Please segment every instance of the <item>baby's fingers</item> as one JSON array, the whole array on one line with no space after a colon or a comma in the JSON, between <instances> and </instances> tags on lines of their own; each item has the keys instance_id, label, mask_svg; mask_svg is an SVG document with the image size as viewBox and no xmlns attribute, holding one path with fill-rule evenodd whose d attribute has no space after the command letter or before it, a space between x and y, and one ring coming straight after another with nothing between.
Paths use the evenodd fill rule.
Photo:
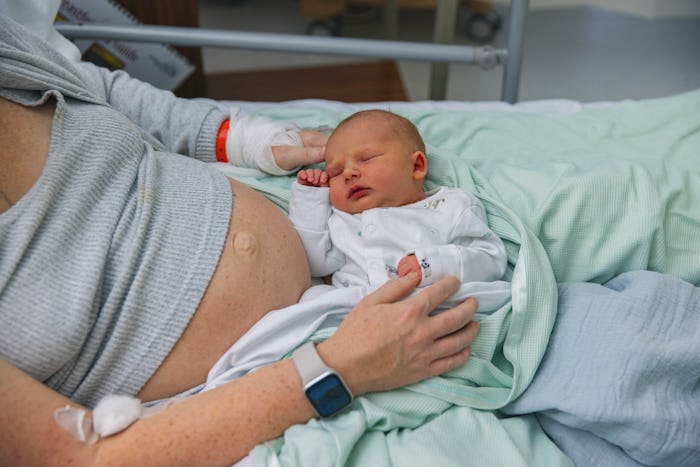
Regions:
<instances>
[{"instance_id":1,"label":"baby's fingers","mask_svg":"<svg viewBox=\"0 0 700 467\"><path fill-rule=\"evenodd\" d=\"M313 172L313 180L315 185L317 186L321 185L323 181L322 177L323 173L324 172L319 169L314 169Z\"/></svg>"},{"instance_id":2,"label":"baby's fingers","mask_svg":"<svg viewBox=\"0 0 700 467\"><path fill-rule=\"evenodd\" d=\"M321 171L320 180L320 184L323 186L328 186L329 182L329 178L327 172L323 171Z\"/></svg>"},{"instance_id":3,"label":"baby's fingers","mask_svg":"<svg viewBox=\"0 0 700 467\"><path fill-rule=\"evenodd\" d=\"M303 169L298 172L297 177L297 181L301 184L305 185L309 183L309 172L307 169Z\"/></svg>"}]
</instances>

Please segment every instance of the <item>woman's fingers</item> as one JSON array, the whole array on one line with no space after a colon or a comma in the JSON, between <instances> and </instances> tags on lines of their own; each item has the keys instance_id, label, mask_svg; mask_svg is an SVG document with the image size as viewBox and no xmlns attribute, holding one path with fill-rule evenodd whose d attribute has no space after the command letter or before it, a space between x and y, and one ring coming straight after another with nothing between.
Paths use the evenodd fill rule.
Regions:
<instances>
[{"instance_id":1,"label":"woman's fingers","mask_svg":"<svg viewBox=\"0 0 700 467\"><path fill-rule=\"evenodd\" d=\"M457 278L453 276L447 276L425 288L419 293L407 300L407 302L413 304L419 308L422 313L427 315L444 302L459 288L459 282ZM413 273L418 275L420 279L420 273Z\"/></svg>"},{"instance_id":2,"label":"woman's fingers","mask_svg":"<svg viewBox=\"0 0 700 467\"><path fill-rule=\"evenodd\" d=\"M476 321L471 321L455 332L444 336L436 340L433 346L433 352L432 361L430 365L430 373L433 375L438 375L456 368L466 362L471 352L471 345L478 333L481 325Z\"/></svg>"},{"instance_id":3,"label":"woman's fingers","mask_svg":"<svg viewBox=\"0 0 700 467\"><path fill-rule=\"evenodd\" d=\"M369 306L390 303L394 303L401 300L410 294L416 287L420 280L420 273L413 273L394 280L388 281L376 290L365 297L362 301L364 305Z\"/></svg>"},{"instance_id":4,"label":"woman's fingers","mask_svg":"<svg viewBox=\"0 0 700 467\"><path fill-rule=\"evenodd\" d=\"M459 285L458 281L446 278L432 285L408 300L413 300L423 313L428 315L422 326L428 326L427 334L434 340L426 347L428 366L428 376L435 376L454 369L460 366L466 362L471 352L471 344L477 335L481 325L473 319L478 307L477 301L472 297L454 307L434 315L429 315L452 294Z\"/></svg>"},{"instance_id":5,"label":"woman's fingers","mask_svg":"<svg viewBox=\"0 0 700 467\"><path fill-rule=\"evenodd\" d=\"M477 300L470 298L453 308L429 317L424 324L429 327L428 334L435 339L451 334L463 328L473 319L478 307ZM445 302L459 287L459 281L454 277L446 277L427 287L411 297L404 300L405 305L415 310L424 317L428 317L438 306ZM405 298L415 289L421 277L419 272L413 272L405 276L387 282L381 287L363 299L362 303L365 307L398 302Z\"/></svg>"},{"instance_id":6,"label":"woman's fingers","mask_svg":"<svg viewBox=\"0 0 700 467\"><path fill-rule=\"evenodd\" d=\"M455 307L432 316L429 321L429 325L431 328L431 333L436 339L453 333L461 329L472 321L479 305L474 298L469 298Z\"/></svg>"},{"instance_id":7,"label":"woman's fingers","mask_svg":"<svg viewBox=\"0 0 700 467\"><path fill-rule=\"evenodd\" d=\"M300 166L316 164L324 160L325 145L328 139L328 134L317 131L300 131L299 134L302 140L303 146L290 146L284 145L272 146L271 148L275 161L280 168L284 170L292 170Z\"/></svg>"},{"instance_id":8,"label":"woman's fingers","mask_svg":"<svg viewBox=\"0 0 700 467\"><path fill-rule=\"evenodd\" d=\"M309 130L304 130L299 132L301 138L304 146L309 147L324 147L329 137L327 133L317 131Z\"/></svg>"},{"instance_id":9,"label":"woman's fingers","mask_svg":"<svg viewBox=\"0 0 700 467\"><path fill-rule=\"evenodd\" d=\"M380 390L385 390L408 384L455 369L466 361L471 351L470 346L478 331L480 325L472 320L478 305L473 298L437 314L431 313L457 290L460 281L453 277L444 278L409 297L420 281L420 273L411 273L406 276L389 281L364 298L346 318L332 337L318 347L325 362L341 372L352 389L358 394ZM362 345L357 344L360 336Z\"/></svg>"},{"instance_id":10,"label":"woman's fingers","mask_svg":"<svg viewBox=\"0 0 700 467\"><path fill-rule=\"evenodd\" d=\"M324 160L324 147L308 147L286 146L272 146L271 150L278 166L284 170L292 170L299 166L315 164Z\"/></svg>"},{"instance_id":11,"label":"woman's fingers","mask_svg":"<svg viewBox=\"0 0 700 467\"><path fill-rule=\"evenodd\" d=\"M324 160L325 145L328 139L328 134L316 131L300 131L299 134L302 140L303 146L289 146L285 145L273 146L271 148L275 161L279 167L285 170L292 170L300 166L316 164Z\"/></svg>"},{"instance_id":12,"label":"woman's fingers","mask_svg":"<svg viewBox=\"0 0 700 467\"><path fill-rule=\"evenodd\" d=\"M431 376L437 376L457 368L466 363L471 354L471 346L469 346L464 348L457 353L435 360L430 363L429 370Z\"/></svg>"}]
</instances>

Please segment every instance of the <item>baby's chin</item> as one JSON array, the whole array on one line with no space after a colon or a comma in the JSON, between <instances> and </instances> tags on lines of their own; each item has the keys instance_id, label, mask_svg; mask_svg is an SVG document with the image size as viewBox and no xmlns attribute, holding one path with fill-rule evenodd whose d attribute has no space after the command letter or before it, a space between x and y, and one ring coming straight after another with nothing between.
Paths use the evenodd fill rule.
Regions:
<instances>
[{"instance_id":1,"label":"baby's chin","mask_svg":"<svg viewBox=\"0 0 700 467\"><path fill-rule=\"evenodd\" d=\"M354 200L350 200L339 205L333 206L337 209L350 214L357 214L371 209L380 208L386 208L402 206L416 202L416 200L406 201L398 201L378 200L370 196L366 196Z\"/></svg>"},{"instance_id":2,"label":"baby's chin","mask_svg":"<svg viewBox=\"0 0 700 467\"><path fill-rule=\"evenodd\" d=\"M334 207L339 210L351 214L357 214L365 211L371 209L383 207L387 207L381 203L367 199L366 198L362 198L354 200L349 200L339 205L335 205Z\"/></svg>"}]
</instances>

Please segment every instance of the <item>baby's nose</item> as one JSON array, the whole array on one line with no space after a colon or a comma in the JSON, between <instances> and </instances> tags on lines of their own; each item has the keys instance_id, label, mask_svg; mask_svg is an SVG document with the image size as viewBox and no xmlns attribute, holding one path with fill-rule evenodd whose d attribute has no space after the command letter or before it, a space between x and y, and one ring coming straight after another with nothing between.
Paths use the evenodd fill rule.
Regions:
<instances>
[{"instance_id":1,"label":"baby's nose","mask_svg":"<svg viewBox=\"0 0 700 467\"><path fill-rule=\"evenodd\" d=\"M359 177L359 171L352 169L346 170L345 177L346 182L348 182L354 180L354 179Z\"/></svg>"}]
</instances>

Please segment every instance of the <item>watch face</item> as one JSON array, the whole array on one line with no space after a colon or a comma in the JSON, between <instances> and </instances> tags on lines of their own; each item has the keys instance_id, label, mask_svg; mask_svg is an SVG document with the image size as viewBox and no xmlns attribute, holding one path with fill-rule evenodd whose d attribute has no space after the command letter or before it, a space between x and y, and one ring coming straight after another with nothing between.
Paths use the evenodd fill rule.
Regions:
<instances>
[{"instance_id":1,"label":"watch face","mask_svg":"<svg viewBox=\"0 0 700 467\"><path fill-rule=\"evenodd\" d=\"M330 373L312 384L312 385L305 390L308 398L312 403L319 416L326 417L333 415L351 403L352 398L337 374Z\"/></svg>"}]
</instances>

